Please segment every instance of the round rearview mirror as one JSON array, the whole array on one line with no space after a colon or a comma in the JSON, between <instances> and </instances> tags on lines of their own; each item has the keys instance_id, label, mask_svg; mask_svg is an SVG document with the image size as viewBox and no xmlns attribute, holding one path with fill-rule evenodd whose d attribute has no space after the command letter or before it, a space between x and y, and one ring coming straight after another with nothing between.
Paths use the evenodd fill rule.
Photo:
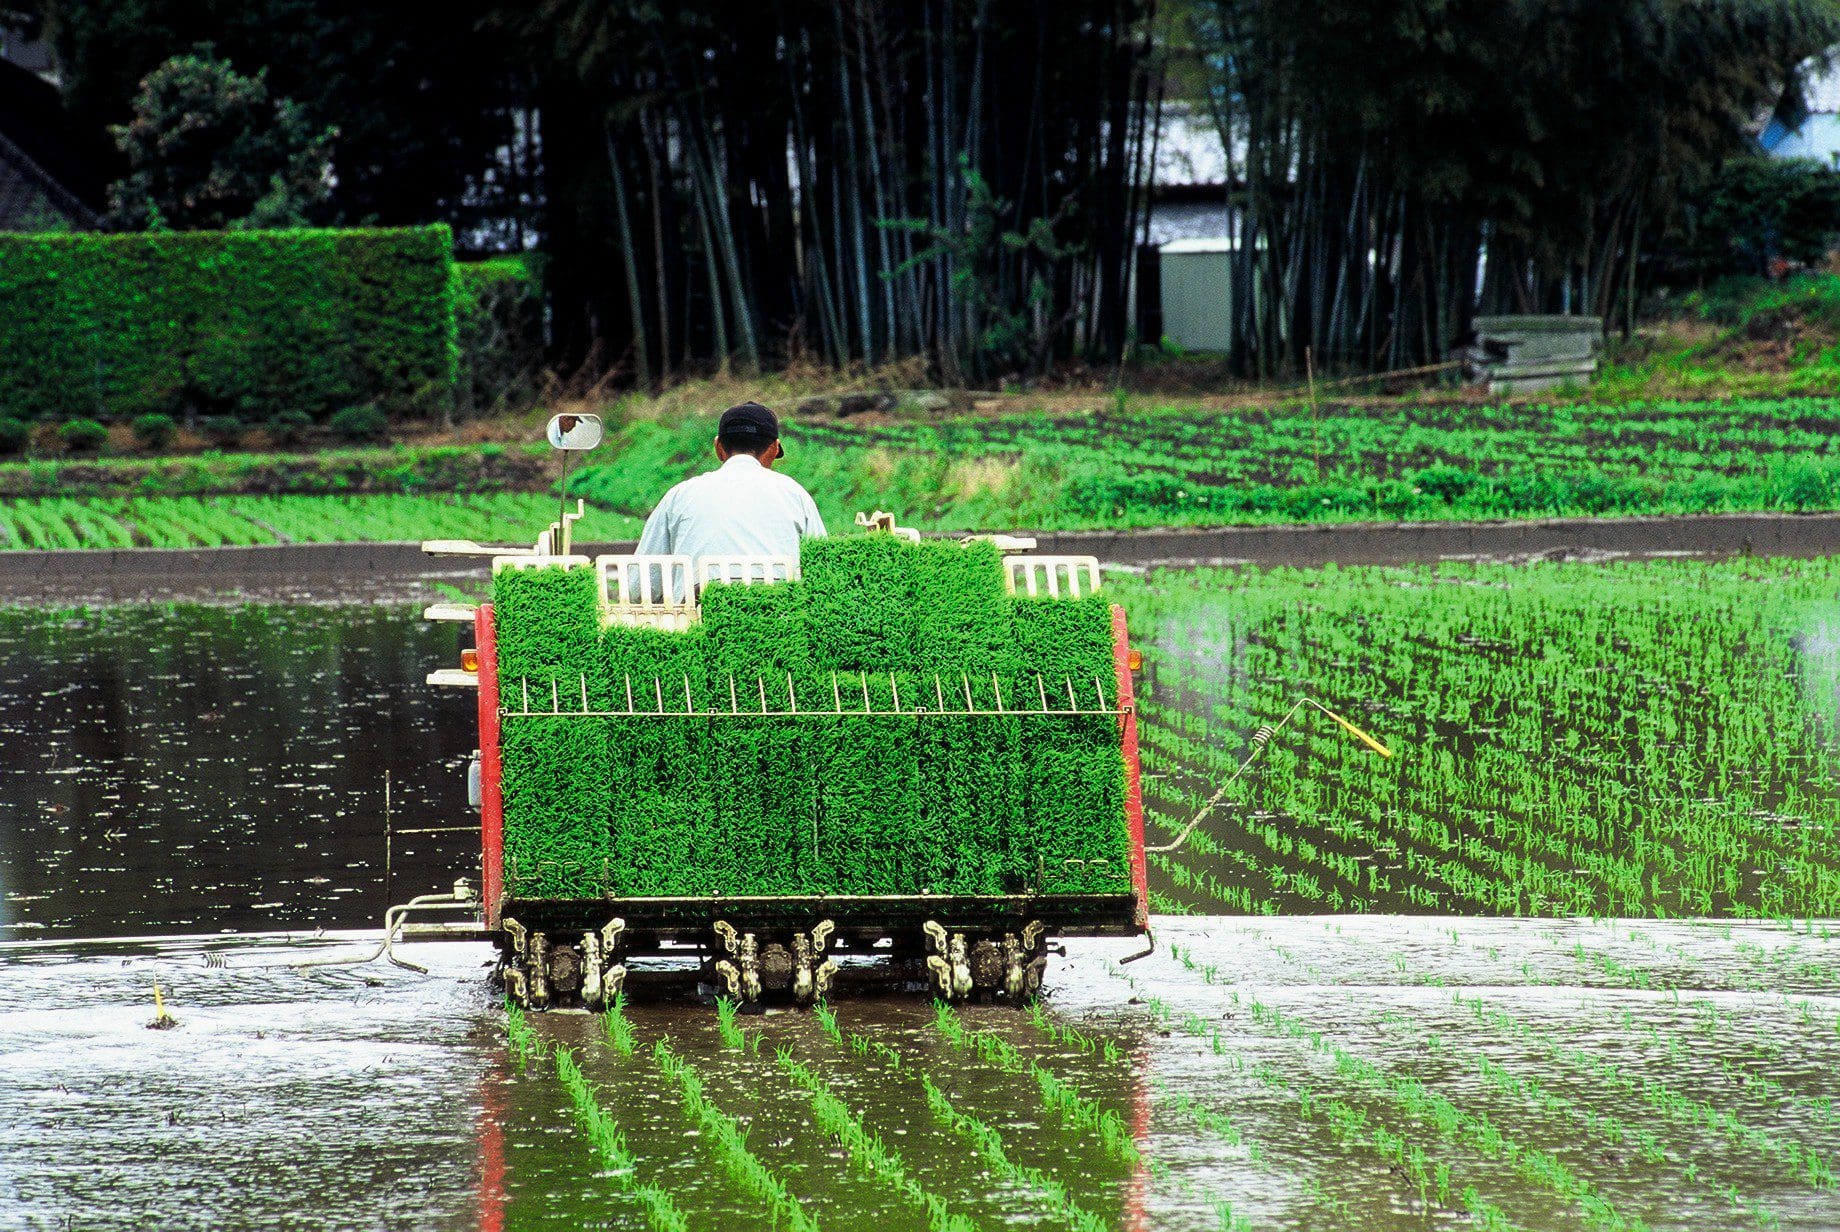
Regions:
<instances>
[{"instance_id":1,"label":"round rearview mirror","mask_svg":"<svg viewBox=\"0 0 1840 1232\"><path fill-rule=\"evenodd\" d=\"M559 414L552 417L547 426L547 440L555 449L572 451L591 450L603 442L603 426L599 416L591 414Z\"/></svg>"}]
</instances>

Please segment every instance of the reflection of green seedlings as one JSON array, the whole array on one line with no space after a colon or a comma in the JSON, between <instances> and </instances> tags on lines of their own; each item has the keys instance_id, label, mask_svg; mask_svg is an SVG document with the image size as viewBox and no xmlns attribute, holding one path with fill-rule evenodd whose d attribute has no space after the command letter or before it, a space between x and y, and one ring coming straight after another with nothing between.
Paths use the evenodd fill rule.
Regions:
<instances>
[{"instance_id":1,"label":"reflection of green seedlings","mask_svg":"<svg viewBox=\"0 0 1840 1232\"><path fill-rule=\"evenodd\" d=\"M612 1179L645 1207L651 1226L658 1232L686 1232L688 1221L669 1193L656 1185L641 1183L637 1180L637 1165L615 1121L600 1105L569 1049L559 1046L555 1050L555 1061L558 1078L569 1095L576 1118L582 1125Z\"/></svg>"},{"instance_id":2,"label":"reflection of green seedlings","mask_svg":"<svg viewBox=\"0 0 1840 1232\"><path fill-rule=\"evenodd\" d=\"M1093 1130L1108 1150L1127 1163L1137 1163L1139 1153L1130 1131L1118 1114L1079 1094L1050 1071L1024 1056L1014 1045L987 1031L967 1032L950 1006L943 1002L935 1002L935 1026L955 1048L972 1050L988 1062L1008 1072L1029 1077L1037 1084L1043 1106L1072 1123Z\"/></svg>"},{"instance_id":3,"label":"reflection of green seedlings","mask_svg":"<svg viewBox=\"0 0 1840 1232\"><path fill-rule=\"evenodd\" d=\"M625 1013L626 1002L623 991L616 993L613 1000L608 1006L604 1016L604 1029L607 1041L621 1056L632 1056L635 1050L634 1028Z\"/></svg>"},{"instance_id":4,"label":"reflection of green seedlings","mask_svg":"<svg viewBox=\"0 0 1840 1232\"><path fill-rule=\"evenodd\" d=\"M794 1060L788 1051L781 1049L778 1054L779 1062L796 1084L810 1095L818 1128L833 1136L860 1170L909 1198L927 1212L928 1226L935 1232L973 1232L975 1227L968 1218L948 1212L944 1200L924 1188L908 1174L898 1154L885 1146L881 1139L866 1128L860 1116L839 1099L816 1073Z\"/></svg>"},{"instance_id":5,"label":"reflection of green seedlings","mask_svg":"<svg viewBox=\"0 0 1840 1232\"><path fill-rule=\"evenodd\" d=\"M776 1225L781 1221L792 1232L817 1232L817 1226L779 1176L747 1147L746 1135L739 1122L716 1107L706 1098L701 1078L687 1061L681 1059L662 1038L652 1051L659 1068L678 1085L685 1112L714 1147L726 1171L737 1184L767 1204Z\"/></svg>"}]
</instances>

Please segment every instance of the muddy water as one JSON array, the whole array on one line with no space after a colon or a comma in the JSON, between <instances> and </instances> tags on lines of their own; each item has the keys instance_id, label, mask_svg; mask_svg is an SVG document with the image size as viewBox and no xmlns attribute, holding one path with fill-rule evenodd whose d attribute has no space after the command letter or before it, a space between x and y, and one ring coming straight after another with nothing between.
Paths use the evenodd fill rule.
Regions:
<instances>
[{"instance_id":1,"label":"muddy water","mask_svg":"<svg viewBox=\"0 0 1840 1232\"><path fill-rule=\"evenodd\" d=\"M949 1044L924 1003L861 999L838 1006L839 1028L886 1045L899 1066L832 1041L809 1014L741 1018L750 1048L724 1047L709 1009L684 1005L635 1008L636 1054L620 1056L586 1015L551 1015L537 1024L542 1038L571 1047L649 1182L669 1190L696 1227L770 1228L761 1200L733 1178L648 1051L661 1038L697 1070L707 1099L745 1127L748 1147L826 1228L925 1228L917 1201L868 1176L821 1126L778 1052L815 1072L898 1157L912 1182L979 1227L1068 1227L1068 1203L1114 1229L1216 1229L1224 1208L1256 1227L1408 1229L1469 1227L1464 1190L1530 1229L1592 1228L1575 1193L1534 1178L1551 1165L1648 1228L1833 1228L1834 1192L1804 1180L1782 1152L1840 1153L1832 1075L1840 1065L1839 942L1757 928L1345 917L1316 919L1158 921L1159 954L1124 968L1124 945L1080 943L1051 970L1050 1021L1081 1030L1091 1044L1054 1040L1007 1008L963 1009L965 1028L994 1033L1120 1122L1139 1156L1134 1162L1043 1101L1035 1080ZM271 937L148 944L14 943L0 957L0 1228L561 1228L642 1226L641 1210L597 1160L546 1060L521 1070L508 1059L476 944L411 945L429 976L388 968L297 970L287 964L339 947ZM921 1075L964 1114L996 1131L1015 1176L1000 1169L930 1111ZM1419 1082L1473 1129L1441 1134L1436 1115L1412 1112L1398 1093ZM1392 1155L1392 1142L1445 1168L1447 1196L1424 1192ZM147 1031L153 980L162 981L180 1026Z\"/></svg>"},{"instance_id":2,"label":"muddy water","mask_svg":"<svg viewBox=\"0 0 1840 1232\"><path fill-rule=\"evenodd\" d=\"M476 843L467 834L413 835L397 841L388 887L384 870L385 776L389 774L391 825L402 830L468 823L463 766L476 732L470 694L423 685L427 670L455 663L460 636L453 626L420 622L412 609L388 606L332 607L166 605L78 610L0 609L0 939L355 927L376 922L385 905L474 874Z\"/></svg>"},{"instance_id":3,"label":"muddy water","mask_svg":"<svg viewBox=\"0 0 1840 1232\"><path fill-rule=\"evenodd\" d=\"M540 1037L572 1048L648 1182L668 1190L694 1227L769 1228L762 1200L735 1177L648 1050L662 1038L697 1071L708 1101L745 1128L747 1147L826 1229L927 1227L916 1189L980 1228L1169 1228L1415 1229L1464 1227L1497 1208L1518 1228L1834 1228L1840 1199L1809 1161L1840 1158L1840 939L1758 926L1376 917L1157 920L1158 952L1126 967L1129 944L1077 943L1050 968L1049 1020L1090 1040L1056 1039L1006 1008L962 1010L965 1028L993 1033L1123 1129L1117 1143L1045 1099L1038 1079L951 1044L919 1001L861 1000L839 1006L840 1045L808 1014L742 1018L750 1048L725 1047L708 1008L684 1004L635 1007L636 1054L619 1055L585 1015L542 1018ZM381 777L393 770L393 811L404 828L465 817L457 758L471 736L467 701L420 685L429 664L451 658L456 635L389 608L178 608L0 614L0 970L0 1228L522 1229L644 1226L644 1211L594 1155L548 1062L512 1063L477 944L411 945L427 976L386 966L297 969L303 958L360 952L357 933L313 940L314 928L367 925L382 905ZM824 1082L900 1159L910 1190L873 1178L818 1121L780 1050ZM462 836L413 848L395 870L394 897L439 885L472 856ZM1001 1165L969 1129L942 1124L924 1083L1000 1141ZM154 981L165 988L179 1027L147 1031ZM859 1033L888 1051L865 1054L847 1042ZM130 944L101 937L193 933Z\"/></svg>"}]
</instances>

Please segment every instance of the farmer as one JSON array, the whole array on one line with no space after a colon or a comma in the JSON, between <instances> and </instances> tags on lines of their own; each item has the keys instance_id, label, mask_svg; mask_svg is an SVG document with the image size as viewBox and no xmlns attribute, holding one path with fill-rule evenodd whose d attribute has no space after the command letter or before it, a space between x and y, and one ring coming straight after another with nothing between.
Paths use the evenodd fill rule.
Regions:
<instances>
[{"instance_id":1,"label":"farmer","mask_svg":"<svg viewBox=\"0 0 1840 1232\"><path fill-rule=\"evenodd\" d=\"M637 549L640 554L674 554L697 558L705 556L797 556L802 537L824 537L826 529L812 499L798 481L773 472L773 465L784 456L777 416L763 404L748 402L729 408L720 418L713 451L721 466L673 486L647 520Z\"/></svg>"}]
</instances>

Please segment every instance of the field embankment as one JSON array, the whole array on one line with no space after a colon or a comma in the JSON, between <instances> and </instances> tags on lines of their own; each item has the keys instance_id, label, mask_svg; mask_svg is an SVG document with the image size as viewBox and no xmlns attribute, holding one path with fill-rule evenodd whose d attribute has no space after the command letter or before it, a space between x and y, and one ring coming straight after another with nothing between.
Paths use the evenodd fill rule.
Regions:
<instances>
[{"instance_id":1,"label":"field embankment","mask_svg":"<svg viewBox=\"0 0 1840 1232\"><path fill-rule=\"evenodd\" d=\"M789 415L785 471L806 484L832 527L851 525L855 512L883 508L926 530L1024 529L1058 531L1823 510L1840 509L1840 408L1826 397L1624 404L1341 403L1312 409L1307 401L1235 406L1004 400L1002 410L921 417L889 413ZM33 462L0 467L0 548L159 547L413 539L440 535L524 540L554 517L553 463L523 447L486 443L295 455L211 455L163 461ZM569 480L569 494L586 499L593 513L578 533L596 541L629 538L669 485L710 466L708 416L644 419L627 407L605 446Z\"/></svg>"}]
</instances>

